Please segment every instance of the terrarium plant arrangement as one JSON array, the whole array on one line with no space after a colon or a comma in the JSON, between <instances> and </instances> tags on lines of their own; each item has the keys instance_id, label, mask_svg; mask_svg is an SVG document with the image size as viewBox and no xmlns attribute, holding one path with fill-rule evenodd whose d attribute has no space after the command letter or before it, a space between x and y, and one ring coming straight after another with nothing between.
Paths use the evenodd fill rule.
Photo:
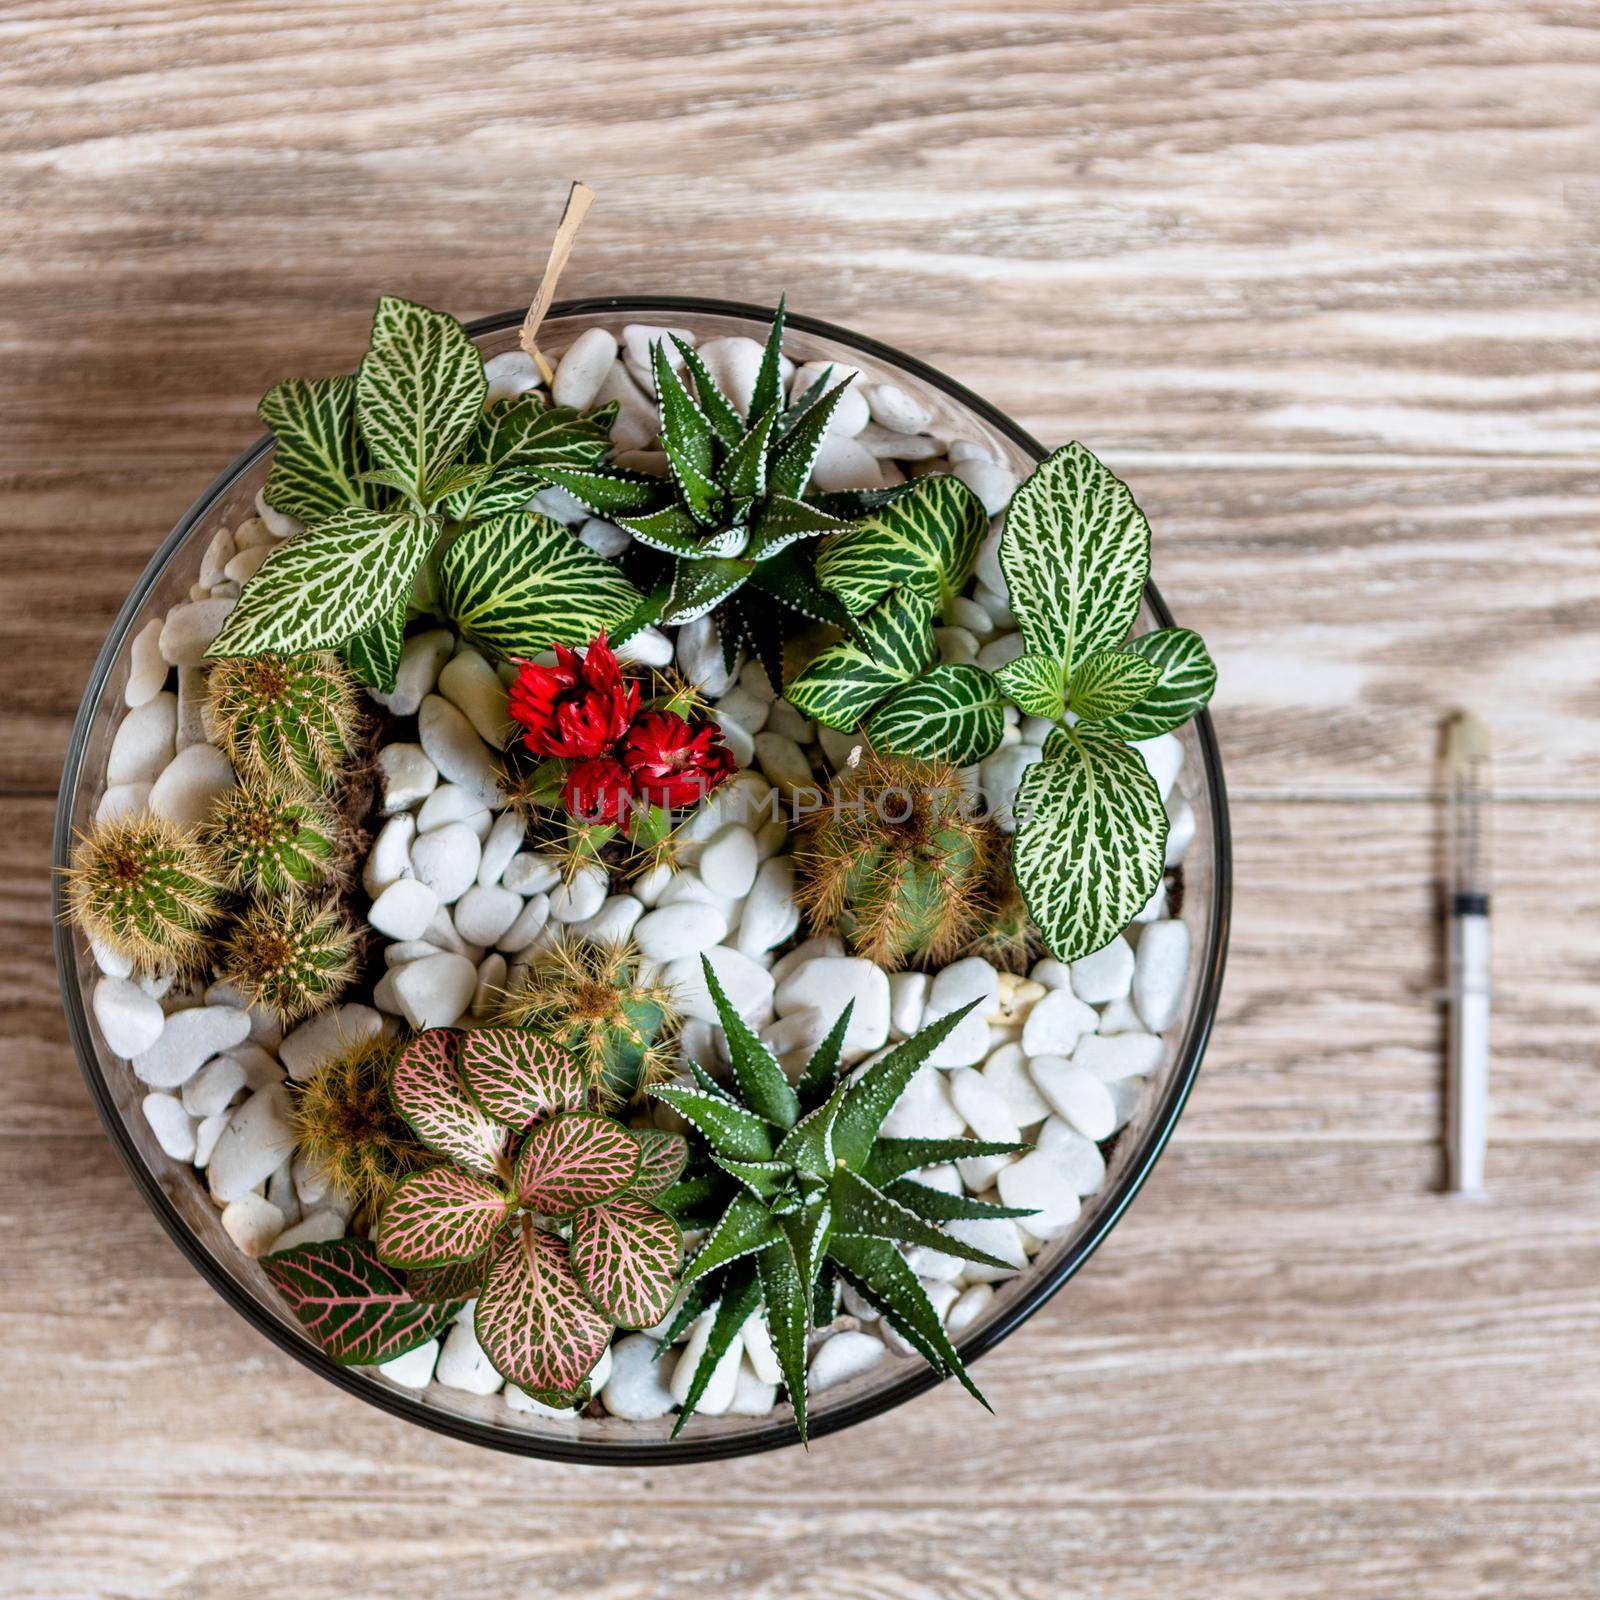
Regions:
<instances>
[{"instance_id":1,"label":"terrarium plant arrangement","mask_svg":"<svg viewBox=\"0 0 1600 1600\"><path fill-rule=\"evenodd\" d=\"M761 340L596 321L549 362L531 316L520 347L486 359L452 316L385 297L354 375L282 381L260 405L277 445L255 515L216 531L191 594L135 639L97 817L76 844L64 898L99 967L92 1008L106 1044L138 1081L154 1138L207 1187L226 1231L325 1355L403 1388L498 1393L522 1413L685 1429L708 1417L786 1412L805 1439L820 1395L898 1359L919 1359L982 1399L959 1350L964 1329L1078 1221L1178 1022L1192 957L1179 900L1193 825L1176 731L1207 703L1216 674L1199 636L1177 627L1136 634L1151 533L1127 486L1080 443L1053 452L1020 484L979 440L947 436L917 397L883 375L796 359L781 303Z\"/></svg>"}]
</instances>

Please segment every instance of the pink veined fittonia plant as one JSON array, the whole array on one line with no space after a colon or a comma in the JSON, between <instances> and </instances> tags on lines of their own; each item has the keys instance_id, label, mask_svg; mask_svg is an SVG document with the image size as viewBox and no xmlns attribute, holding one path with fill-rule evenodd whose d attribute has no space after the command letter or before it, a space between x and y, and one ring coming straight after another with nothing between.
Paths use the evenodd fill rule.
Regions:
<instances>
[{"instance_id":1,"label":"pink veined fittonia plant","mask_svg":"<svg viewBox=\"0 0 1600 1600\"><path fill-rule=\"evenodd\" d=\"M678 1224L653 1201L677 1179L688 1153L682 1136L651 1129L633 1130L591 1108L586 1078L572 1058L537 1035L504 1026L463 1033L438 1028L418 1035L399 1054L390 1088L396 1108L440 1162L402 1181L383 1208L375 1242L346 1239L297 1247L266 1259L264 1267L301 1322L335 1359L350 1365L388 1361L436 1336L467 1300L476 1298L475 1333L487 1357L506 1379L547 1404L571 1405L588 1398L587 1379L617 1327L640 1328L659 1322L673 1302L683 1257Z\"/></svg>"}]
</instances>

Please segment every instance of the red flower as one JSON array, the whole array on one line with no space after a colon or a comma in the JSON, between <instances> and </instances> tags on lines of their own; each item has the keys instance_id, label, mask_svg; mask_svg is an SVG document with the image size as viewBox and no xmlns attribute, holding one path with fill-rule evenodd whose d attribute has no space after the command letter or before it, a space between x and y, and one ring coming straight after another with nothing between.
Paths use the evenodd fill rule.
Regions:
<instances>
[{"instance_id":1,"label":"red flower","mask_svg":"<svg viewBox=\"0 0 1600 1600\"><path fill-rule=\"evenodd\" d=\"M700 801L736 771L736 761L713 723L702 722L694 728L674 711L648 710L638 717L628 731L621 754L639 799L673 810Z\"/></svg>"},{"instance_id":2,"label":"red flower","mask_svg":"<svg viewBox=\"0 0 1600 1600\"><path fill-rule=\"evenodd\" d=\"M524 728L524 744L536 755L580 758L599 756L608 752L623 736L639 707L638 683L626 683L603 630L580 659L576 652L556 644L556 665L551 668L523 661L509 695L509 715Z\"/></svg>"},{"instance_id":3,"label":"red flower","mask_svg":"<svg viewBox=\"0 0 1600 1600\"><path fill-rule=\"evenodd\" d=\"M581 760L570 768L562 792L563 802L569 814L582 823L621 826L633 801L628 774L623 765L611 756Z\"/></svg>"}]
</instances>

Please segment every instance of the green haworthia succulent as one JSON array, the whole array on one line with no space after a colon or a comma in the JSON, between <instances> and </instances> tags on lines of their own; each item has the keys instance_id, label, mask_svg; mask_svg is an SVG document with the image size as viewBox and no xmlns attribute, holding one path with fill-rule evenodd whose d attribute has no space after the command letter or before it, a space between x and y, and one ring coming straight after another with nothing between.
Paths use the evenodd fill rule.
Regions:
<instances>
[{"instance_id":1,"label":"green haworthia succulent","mask_svg":"<svg viewBox=\"0 0 1600 1600\"><path fill-rule=\"evenodd\" d=\"M731 1007L709 962L702 958L707 985L725 1032L735 1083L726 1089L701 1074L696 1087L660 1087L653 1092L688 1122L718 1168L735 1182L735 1193L683 1274L688 1293L667 1339L710 1310L711 1335L692 1379L677 1427L690 1417L718 1364L751 1315L764 1315L803 1440L807 1437L806 1339L818 1324L817 1304L831 1305L831 1283L842 1276L942 1375L953 1375L987 1408L899 1245L923 1246L994 1267L1006 1264L950 1235L940 1225L961 1218L1017 1217L1028 1213L932 1189L912 1176L923 1166L1026 1148L968 1139L932 1140L885 1138L880 1127L918 1069L972 1006L954 1012L902 1042L854 1078L841 1071L841 1052L851 1013L848 1005L796 1084L791 1084L778 1061Z\"/></svg>"},{"instance_id":2,"label":"green haworthia succulent","mask_svg":"<svg viewBox=\"0 0 1600 1600\"><path fill-rule=\"evenodd\" d=\"M288 381L269 392L259 410L279 442L264 496L269 505L308 524L303 532L273 549L244 590L208 655L224 658L337 649L365 685L392 690L409 609L439 610L480 644L503 654L534 654L555 640L576 641L623 623L642 601L619 571L554 522L523 510L554 468L591 468L606 455L615 407L584 413L546 404L536 393L485 403L487 384L479 354L457 320L396 297L379 300L369 349L354 377Z\"/></svg>"},{"instance_id":3,"label":"green haworthia succulent","mask_svg":"<svg viewBox=\"0 0 1600 1600\"><path fill-rule=\"evenodd\" d=\"M554 469L545 476L595 513L610 518L656 557L639 563L663 623L680 625L715 611L731 644L743 639L781 690L785 607L813 619L844 620L836 599L819 586L799 551L802 542L843 531L849 523L805 498L816 456L848 380L830 387L827 373L791 404L785 404L780 380L784 311L780 302L745 413L721 391L695 349L674 336L674 345L693 386L692 391L660 342L652 350L661 440L671 474L666 480L616 468Z\"/></svg>"},{"instance_id":4,"label":"green haworthia succulent","mask_svg":"<svg viewBox=\"0 0 1600 1600\"><path fill-rule=\"evenodd\" d=\"M381 1209L376 1239L351 1271L347 1250L310 1244L267 1259L268 1271L308 1330L338 1359L372 1360L369 1323L396 1322L395 1343L411 1347L434 1335L465 1300L476 1299L474 1330L484 1352L506 1380L552 1406L572 1406L589 1398L588 1377L618 1327L647 1327L663 1317L676 1290L683 1252L678 1225L654 1201L678 1179L688 1153L682 1137L650 1129L636 1131L593 1111L585 1075L566 1053L521 1028L488 1028L462 1033L437 1028L418 1035L399 1051L389 1087L393 1105L434 1159L392 1188ZM333 1285L343 1284L353 1305L333 1313Z\"/></svg>"}]
</instances>

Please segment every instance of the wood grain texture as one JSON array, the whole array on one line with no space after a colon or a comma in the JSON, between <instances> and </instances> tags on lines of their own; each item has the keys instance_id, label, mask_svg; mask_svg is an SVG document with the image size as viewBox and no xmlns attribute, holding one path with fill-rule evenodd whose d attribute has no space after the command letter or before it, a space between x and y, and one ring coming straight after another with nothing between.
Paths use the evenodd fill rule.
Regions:
<instances>
[{"instance_id":1,"label":"wood grain texture","mask_svg":"<svg viewBox=\"0 0 1600 1600\"><path fill-rule=\"evenodd\" d=\"M21 1596L522 1595L996 1596L1590 1600L1600 1525L1600 1183L1600 543L1600 22L1572 0L1001 0L810 0L549 0L545 3L39 0L0 16L0 202L8 219L0 307L0 653L12 664L0 706L0 991L7 1093L0 1105L1 1591ZM77 697L111 618L158 541L221 465L255 436L254 401L277 378L349 366L381 289L475 316L527 301L572 175L599 190L562 293L667 291L790 304L899 344L980 391L1047 442L1080 436L1132 480L1157 529L1157 580L1180 619L1203 630L1223 667L1217 717L1235 803L1236 929L1223 1012L1192 1107L1150 1186L1081 1278L981 1365L1000 1420L943 1391L801 1455L628 1477L482 1456L340 1398L234 1319L161 1236L97 1131L63 1033L48 942L49 806ZM1498 740L1495 1125L1489 1202L1467 1206L1437 1195L1441 1115L1432 747L1439 714L1462 702L1488 715Z\"/></svg>"}]
</instances>

